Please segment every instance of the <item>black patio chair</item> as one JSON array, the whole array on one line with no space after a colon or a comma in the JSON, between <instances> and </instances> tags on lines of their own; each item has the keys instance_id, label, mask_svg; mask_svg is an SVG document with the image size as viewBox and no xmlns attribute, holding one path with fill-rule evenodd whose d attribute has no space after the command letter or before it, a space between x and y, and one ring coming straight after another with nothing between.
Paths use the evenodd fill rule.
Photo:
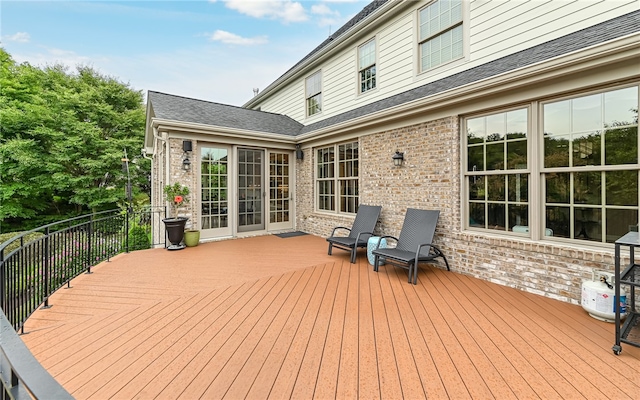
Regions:
<instances>
[{"instance_id":1,"label":"black patio chair","mask_svg":"<svg viewBox=\"0 0 640 400\"><path fill-rule=\"evenodd\" d=\"M408 283L417 284L417 280L418 266L419 262L430 262L437 258L443 258L447 268L450 272L450 268L447 260L443 253L432 243L435 232L436 225L439 217L439 211L435 210L422 210L409 208L406 213L403 225L398 239L393 236L381 236L378 242L377 248L372 251L374 258L374 270L378 272L379 260L382 257L386 262L396 266L408 269ZM395 248L379 248L379 243L384 238L396 243Z\"/></svg>"},{"instance_id":2,"label":"black patio chair","mask_svg":"<svg viewBox=\"0 0 640 400\"><path fill-rule=\"evenodd\" d=\"M361 247L367 248L368 239L372 236L381 210L381 206L359 205L355 219L351 228L339 226L334 228L330 237L326 239L329 243L328 248L328 254L332 256L332 251L333 247L339 248L351 252L350 263L356 263L357 249ZM350 234L347 236L336 236L336 232L339 232L346 229Z\"/></svg>"}]
</instances>

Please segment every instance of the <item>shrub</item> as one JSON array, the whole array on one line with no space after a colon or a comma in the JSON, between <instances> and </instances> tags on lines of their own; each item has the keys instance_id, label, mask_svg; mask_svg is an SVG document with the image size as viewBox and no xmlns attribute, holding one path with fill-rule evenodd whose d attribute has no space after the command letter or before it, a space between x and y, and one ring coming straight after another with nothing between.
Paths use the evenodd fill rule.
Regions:
<instances>
[{"instance_id":1,"label":"shrub","mask_svg":"<svg viewBox=\"0 0 640 400\"><path fill-rule=\"evenodd\" d=\"M139 250L143 249L147 249L151 247L151 243L148 235L145 229L142 226L136 225L129 230L128 236L129 246L129 251Z\"/></svg>"}]
</instances>

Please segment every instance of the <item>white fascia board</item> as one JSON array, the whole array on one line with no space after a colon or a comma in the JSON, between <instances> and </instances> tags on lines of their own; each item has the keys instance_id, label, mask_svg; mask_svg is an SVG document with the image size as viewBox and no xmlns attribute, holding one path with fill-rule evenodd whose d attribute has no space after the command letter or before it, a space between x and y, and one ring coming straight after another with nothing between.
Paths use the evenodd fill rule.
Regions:
<instances>
[{"instance_id":1,"label":"white fascia board","mask_svg":"<svg viewBox=\"0 0 640 400\"><path fill-rule=\"evenodd\" d=\"M152 121L152 126L159 130L175 132L178 131L187 134L194 134L213 135L232 138L251 139L269 142L280 143L289 143L293 144L297 141L295 137L288 135L269 133L211 125L155 118Z\"/></svg>"},{"instance_id":2,"label":"white fascia board","mask_svg":"<svg viewBox=\"0 0 640 400\"><path fill-rule=\"evenodd\" d=\"M361 31L364 26L373 24L380 20L380 17L386 13L391 9L411 4L411 0L404 0L400 1L390 0L374 12L353 26L339 37L333 40L294 69L287 72L275 81L268 85L265 89L245 103L242 108L251 108L261 101L268 94L282 85L287 84L289 80L296 78L298 74L323 57L352 38L354 33Z\"/></svg>"},{"instance_id":3,"label":"white fascia board","mask_svg":"<svg viewBox=\"0 0 640 400\"><path fill-rule=\"evenodd\" d=\"M485 79L396 106L308 133L296 136L297 142L302 143L308 141L321 139L326 136L348 133L349 131L392 122L401 119L410 117L416 114L447 107L460 103L512 90L522 86L557 78L568 73L573 73L640 56L640 33L635 33L616 40L573 52Z\"/></svg>"}]
</instances>

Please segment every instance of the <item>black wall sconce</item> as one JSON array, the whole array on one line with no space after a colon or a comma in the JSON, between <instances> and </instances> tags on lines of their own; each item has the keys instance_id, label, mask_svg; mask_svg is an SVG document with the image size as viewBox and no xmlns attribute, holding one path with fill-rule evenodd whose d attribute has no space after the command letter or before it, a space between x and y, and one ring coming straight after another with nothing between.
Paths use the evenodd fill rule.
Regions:
<instances>
[{"instance_id":1,"label":"black wall sconce","mask_svg":"<svg viewBox=\"0 0 640 400\"><path fill-rule=\"evenodd\" d=\"M394 166L399 167L401 167L403 163L404 157L404 153L402 152L396 151L394 155L392 157L394 165Z\"/></svg>"},{"instance_id":2,"label":"black wall sconce","mask_svg":"<svg viewBox=\"0 0 640 400\"><path fill-rule=\"evenodd\" d=\"M303 160L304 156L304 153L302 149L301 149L299 144L297 144L296 147L296 159L299 160Z\"/></svg>"},{"instance_id":3,"label":"black wall sconce","mask_svg":"<svg viewBox=\"0 0 640 400\"><path fill-rule=\"evenodd\" d=\"M188 153L192 151L192 141L187 140L183 140L183 145L184 157L182 163L182 169L186 171L188 171L189 170L191 165L191 161L189 160Z\"/></svg>"}]
</instances>

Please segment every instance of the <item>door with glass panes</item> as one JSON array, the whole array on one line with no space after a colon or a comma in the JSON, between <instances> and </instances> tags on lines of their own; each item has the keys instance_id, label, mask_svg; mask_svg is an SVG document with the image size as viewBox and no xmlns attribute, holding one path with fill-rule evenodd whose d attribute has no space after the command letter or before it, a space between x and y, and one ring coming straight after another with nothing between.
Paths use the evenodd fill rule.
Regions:
<instances>
[{"instance_id":1,"label":"door with glass panes","mask_svg":"<svg viewBox=\"0 0 640 400\"><path fill-rule=\"evenodd\" d=\"M200 183L201 191L200 222L201 236L204 238L227 236L232 235L231 225L229 216L230 210L229 188L230 182L229 176L230 172L229 158L230 148L222 146L210 147L200 146Z\"/></svg>"}]
</instances>

